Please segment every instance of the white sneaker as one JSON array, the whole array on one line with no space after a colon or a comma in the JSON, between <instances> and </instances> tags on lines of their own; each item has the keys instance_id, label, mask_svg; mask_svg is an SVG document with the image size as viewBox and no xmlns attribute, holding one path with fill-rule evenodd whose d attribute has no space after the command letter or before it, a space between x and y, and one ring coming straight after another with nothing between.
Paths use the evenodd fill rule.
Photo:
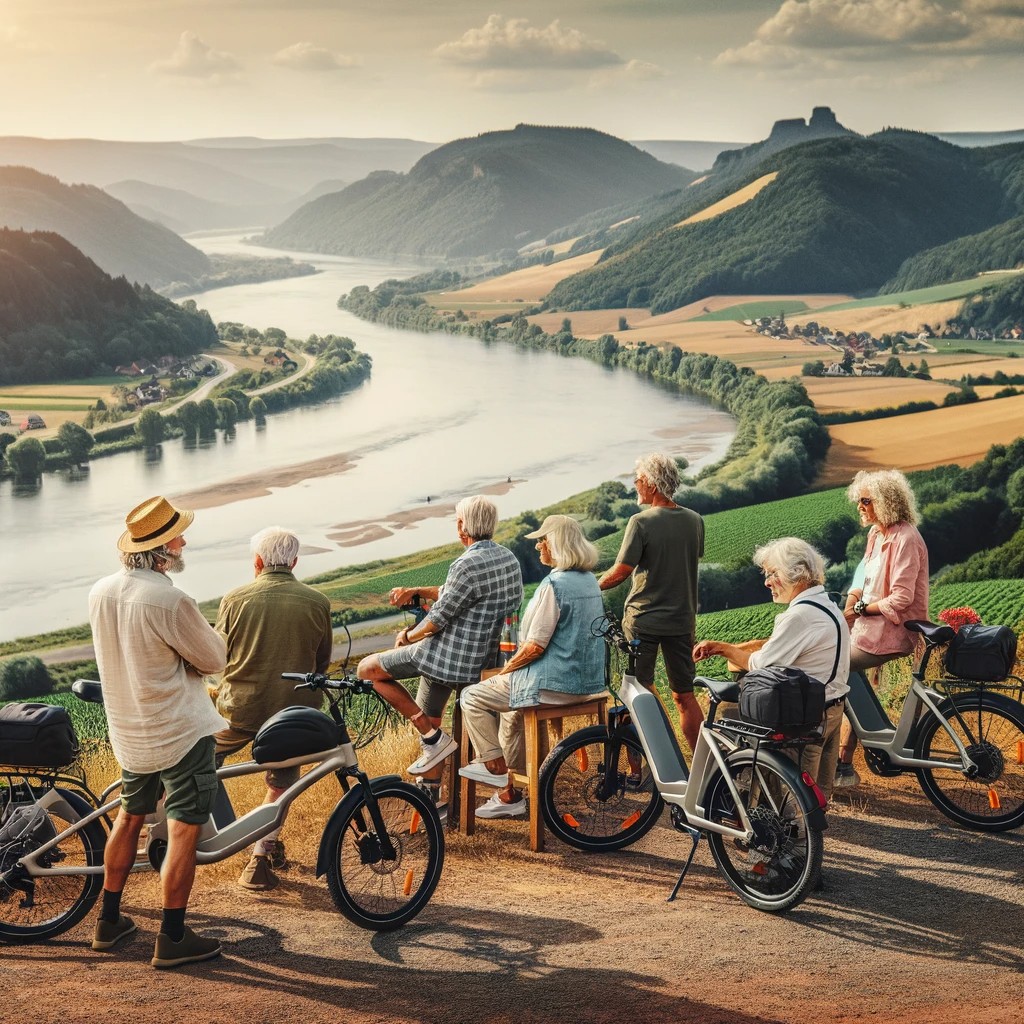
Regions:
<instances>
[{"instance_id":1,"label":"white sneaker","mask_svg":"<svg viewBox=\"0 0 1024 1024\"><path fill-rule=\"evenodd\" d=\"M476 782L504 789L508 784L508 774L499 775L489 771L483 763L474 762L459 769L459 775Z\"/></svg>"},{"instance_id":2,"label":"white sneaker","mask_svg":"<svg viewBox=\"0 0 1024 1024\"><path fill-rule=\"evenodd\" d=\"M420 735L421 756L408 767L407 772L415 776L421 776L427 771L440 763L458 749L457 743L448 735L442 731L440 736L436 742L428 743Z\"/></svg>"},{"instance_id":3,"label":"white sneaker","mask_svg":"<svg viewBox=\"0 0 1024 1024\"><path fill-rule=\"evenodd\" d=\"M514 817L525 815L527 808L525 797L511 803L505 803L499 799L499 794L495 793L488 801L476 808L475 814L476 818L488 819Z\"/></svg>"}]
</instances>

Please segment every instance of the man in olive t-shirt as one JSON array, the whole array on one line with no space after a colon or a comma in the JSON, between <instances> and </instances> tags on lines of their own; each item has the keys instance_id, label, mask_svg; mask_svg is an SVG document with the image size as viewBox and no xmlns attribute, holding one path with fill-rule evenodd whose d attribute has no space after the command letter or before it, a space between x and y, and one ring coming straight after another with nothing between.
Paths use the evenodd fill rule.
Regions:
<instances>
[{"instance_id":1,"label":"man in olive t-shirt","mask_svg":"<svg viewBox=\"0 0 1024 1024\"><path fill-rule=\"evenodd\" d=\"M695 670L692 654L695 636L698 565L704 546L704 520L692 510L676 505L672 498L679 484L678 467L669 456L653 453L638 460L635 483L639 502L651 507L629 518L616 562L598 582L603 591L613 588L632 575L632 587L625 603L623 625L628 636L641 642L635 678L645 686L653 686L655 665L659 648L663 657L672 694L680 714L684 736L692 751L696 745L703 714L692 692Z\"/></svg>"}]
</instances>

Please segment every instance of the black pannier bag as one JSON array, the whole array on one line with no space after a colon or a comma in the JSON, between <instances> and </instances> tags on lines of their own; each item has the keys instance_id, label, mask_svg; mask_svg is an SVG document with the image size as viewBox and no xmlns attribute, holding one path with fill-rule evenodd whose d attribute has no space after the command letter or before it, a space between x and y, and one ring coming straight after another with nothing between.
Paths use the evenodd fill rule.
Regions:
<instances>
[{"instance_id":1,"label":"black pannier bag","mask_svg":"<svg viewBox=\"0 0 1024 1024\"><path fill-rule=\"evenodd\" d=\"M740 684L739 710L741 718L749 723L763 726L789 737L804 736L820 728L825 712L825 684L799 669L782 666L771 666L748 671L743 677Z\"/></svg>"},{"instance_id":2,"label":"black pannier bag","mask_svg":"<svg viewBox=\"0 0 1024 1024\"><path fill-rule=\"evenodd\" d=\"M79 754L80 746L67 710L60 706L37 703L12 703L0 708L0 764L24 767L59 768L71 764Z\"/></svg>"},{"instance_id":3,"label":"black pannier bag","mask_svg":"<svg viewBox=\"0 0 1024 1024\"><path fill-rule=\"evenodd\" d=\"M964 679L987 682L997 682L1003 680L1012 672L1016 658L1017 637L1009 627L974 624L966 624L960 628L950 643L945 654L944 663L946 671L952 675Z\"/></svg>"},{"instance_id":4,"label":"black pannier bag","mask_svg":"<svg viewBox=\"0 0 1024 1024\"><path fill-rule=\"evenodd\" d=\"M267 720L257 733L252 745L253 758L256 763L265 764L284 761L332 749L340 743L340 729L329 716L319 710L300 706L291 706L280 711Z\"/></svg>"}]
</instances>

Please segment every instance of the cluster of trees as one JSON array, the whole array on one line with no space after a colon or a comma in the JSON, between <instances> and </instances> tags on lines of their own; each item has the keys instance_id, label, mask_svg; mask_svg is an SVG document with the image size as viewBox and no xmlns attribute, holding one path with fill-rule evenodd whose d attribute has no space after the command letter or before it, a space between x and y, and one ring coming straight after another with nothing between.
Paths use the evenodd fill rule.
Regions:
<instances>
[{"instance_id":1,"label":"cluster of trees","mask_svg":"<svg viewBox=\"0 0 1024 1024\"><path fill-rule=\"evenodd\" d=\"M44 663L37 656L19 656L0 661L0 703L17 700L23 700L49 694L54 690L53 681Z\"/></svg>"},{"instance_id":2,"label":"cluster of trees","mask_svg":"<svg viewBox=\"0 0 1024 1024\"><path fill-rule=\"evenodd\" d=\"M0 384L18 384L89 376L135 360L151 360L166 354L184 357L194 354L216 341L216 330L207 313L190 301L178 306L144 286L131 285L123 277L111 278L61 236L47 232L25 232L0 228L0 293L6 297L0 307Z\"/></svg>"},{"instance_id":3,"label":"cluster of trees","mask_svg":"<svg viewBox=\"0 0 1024 1024\"><path fill-rule=\"evenodd\" d=\"M997 287L966 299L960 311L959 316L966 326L990 331L996 334L1000 334L1016 326L1024 325L1024 275L1020 275Z\"/></svg>"},{"instance_id":4,"label":"cluster of trees","mask_svg":"<svg viewBox=\"0 0 1024 1024\"><path fill-rule=\"evenodd\" d=\"M611 366L622 366L670 384L687 393L708 398L737 417L737 434L722 464L705 469L683 495L686 504L702 512L739 506L802 492L813 480L830 443L828 432L802 384L793 379L771 382L749 370L714 356L686 354L676 347L663 349L641 342L635 347L621 348L613 335L602 335L596 342L575 337L567 320L558 333L549 336L520 313L500 327L489 321L459 322L439 314L419 296L388 282L373 291L361 286L338 301L343 307L367 319L409 328L467 333L486 342L505 340L526 348L546 349L566 355L587 357Z\"/></svg>"}]
</instances>

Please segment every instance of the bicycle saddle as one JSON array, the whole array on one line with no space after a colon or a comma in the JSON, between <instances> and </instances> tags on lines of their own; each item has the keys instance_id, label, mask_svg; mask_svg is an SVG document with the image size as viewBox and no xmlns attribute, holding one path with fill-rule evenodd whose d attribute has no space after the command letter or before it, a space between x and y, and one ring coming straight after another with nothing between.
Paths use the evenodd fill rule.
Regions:
<instances>
[{"instance_id":1,"label":"bicycle saddle","mask_svg":"<svg viewBox=\"0 0 1024 1024\"><path fill-rule=\"evenodd\" d=\"M955 632L951 626L945 624L937 625L924 620L909 620L904 623L904 628L912 632L921 634L930 645L939 645L949 642L955 636Z\"/></svg>"},{"instance_id":2,"label":"bicycle saddle","mask_svg":"<svg viewBox=\"0 0 1024 1024\"><path fill-rule=\"evenodd\" d=\"M100 681L81 679L77 679L72 685L72 692L81 700L103 705L102 687Z\"/></svg>"},{"instance_id":3,"label":"bicycle saddle","mask_svg":"<svg viewBox=\"0 0 1024 1024\"><path fill-rule=\"evenodd\" d=\"M724 680L698 676L694 680L694 685L708 689L716 701L738 703L739 699L740 687L738 682L730 680Z\"/></svg>"}]
</instances>

